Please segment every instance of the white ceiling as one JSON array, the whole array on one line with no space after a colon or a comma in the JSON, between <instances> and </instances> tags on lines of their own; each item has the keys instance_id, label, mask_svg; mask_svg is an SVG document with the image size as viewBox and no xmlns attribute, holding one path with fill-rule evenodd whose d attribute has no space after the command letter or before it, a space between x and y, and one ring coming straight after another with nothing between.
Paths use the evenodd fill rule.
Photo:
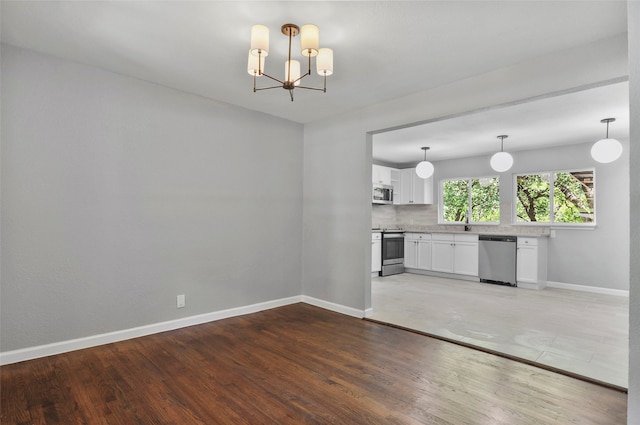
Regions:
<instances>
[{"instance_id":1,"label":"white ceiling","mask_svg":"<svg viewBox=\"0 0 640 425\"><path fill-rule=\"evenodd\" d=\"M50 54L301 123L306 123L512 65L527 59L586 44L626 32L626 3L622 1L388 1L382 2L312 1L12 1L2 0L1 5L1 42ZM611 105L611 109L566 118L569 106L557 98L520 106L509 113L498 116L498 111L430 125L427 130L415 128L386 139L388 144L408 144L386 160L401 162L418 161L422 155L419 146L431 145L433 159L441 158L458 142L457 154L471 155L480 143L488 141L487 152L499 146L497 134L510 134L505 144L510 149L526 148L533 135L538 135L536 143L550 143L561 135L575 134L562 129L560 123L574 123L592 138L603 130L599 121L621 105ZM251 25L261 23L270 27L271 44L265 72L278 76L283 73L288 39L280 33L280 26L288 22L299 24L314 23L320 27L320 46L334 49L335 73L328 78L328 93L296 89L294 103L284 90L276 89L253 93L253 81L246 68ZM321 79L314 74L306 85L321 85ZM571 100L586 106L590 103L576 94Z\"/></svg>"},{"instance_id":2,"label":"white ceiling","mask_svg":"<svg viewBox=\"0 0 640 425\"><path fill-rule=\"evenodd\" d=\"M620 140L629 140L629 87L627 81L570 93L484 110L373 135L373 158L375 162L381 162L400 167L411 167L424 158L424 152L420 147L430 147L426 157L431 161L492 154L501 149L499 135L509 135L504 141L504 150L512 152L554 146L594 142L606 136L606 124L600 123L603 118L617 118L609 126L609 135Z\"/></svg>"}]
</instances>

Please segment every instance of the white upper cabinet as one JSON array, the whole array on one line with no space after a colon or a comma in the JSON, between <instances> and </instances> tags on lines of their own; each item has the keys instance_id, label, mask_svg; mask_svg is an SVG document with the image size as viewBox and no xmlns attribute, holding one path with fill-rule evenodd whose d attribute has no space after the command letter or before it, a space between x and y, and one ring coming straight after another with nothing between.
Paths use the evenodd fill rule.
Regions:
<instances>
[{"instance_id":1,"label":"white upper cabinet","mask_svg":"<svg viewBox=\"0 0 640 425\"><path fill-rule=\"evenodd\" d=\"M400 174L400 190L393 194L397 201L396 204L408 205L421 204L433 204L433 178L423 179L417 176L414 168L404 169L399 170Z\"/></svg>"},{"instance_id":2,"label":"white upper cabinet","mask_svg":"<svg viewBox=\"0 0 640 425\"><path fill-rule=\"evenodd\" d=\"M391 168L374 164L372 166L372 183L390 185L392 184L391 179Z\"/></svg>"},{"instance_id":3,"label":"white upper cabinet","mask_svg":"<svg viewBox=\"0 0 640 425\"><path fill-rule=\"evenodd\" d=\"M401 180L401 174L400 170L391 168L391 184L393 187L393 204L400 204Z\"/></svg>"}]
</instances>

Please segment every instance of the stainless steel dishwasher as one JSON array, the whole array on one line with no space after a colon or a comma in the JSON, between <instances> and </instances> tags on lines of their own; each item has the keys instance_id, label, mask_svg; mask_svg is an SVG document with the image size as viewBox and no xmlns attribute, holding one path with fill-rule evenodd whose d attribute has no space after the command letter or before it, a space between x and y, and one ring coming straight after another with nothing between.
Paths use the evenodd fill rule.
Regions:
<instances>
[{"instance_id":1,"label":"stainless steel dishwasher","mask_svg":"<svg viewBox=\"0 0 640 425\"><path fill-rule=\"evenodd\" d=\"M516 277L516 262L517 236L491 235L479 235L479 277L481 282L492 283L517 286Z\"/></svg>"}]
</instances>

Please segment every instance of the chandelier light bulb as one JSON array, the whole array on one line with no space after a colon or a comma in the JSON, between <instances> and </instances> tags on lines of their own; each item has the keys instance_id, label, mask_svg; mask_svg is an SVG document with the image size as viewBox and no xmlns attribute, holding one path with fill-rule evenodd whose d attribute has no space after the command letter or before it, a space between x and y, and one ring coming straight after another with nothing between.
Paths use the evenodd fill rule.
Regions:
<instances>
[{"instance_id":1,"label":"chandelier light bulb","mask_svg":"<svg viewBox=\"0 0 640 425\"><path fill-rule=\"evenodd\" d=\"M600 121L607 124L606 138L597 141L591 148L591 155L594 160L601 163L609 163L615 161L622 155L623 149L622 144L617 140L608 137L608 131L609 123L615 121L615 118L607 118Z\"/></svg>"}]
</instances>

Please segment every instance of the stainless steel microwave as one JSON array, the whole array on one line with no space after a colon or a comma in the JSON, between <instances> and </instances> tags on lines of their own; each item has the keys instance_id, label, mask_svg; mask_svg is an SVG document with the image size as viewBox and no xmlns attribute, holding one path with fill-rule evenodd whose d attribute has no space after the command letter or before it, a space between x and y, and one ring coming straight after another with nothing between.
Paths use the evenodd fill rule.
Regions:
<instances>
[{"instance_id":1,"label":"stainless steel microwave","mask_svg":"<svg viewBox=\"0 0 640 425\"><path fill-rule=\"evenodd\" d=\"M374 183L373 186L372 203L377 204L393 204L393 186Z\"/></svg>"}]
</instances>

